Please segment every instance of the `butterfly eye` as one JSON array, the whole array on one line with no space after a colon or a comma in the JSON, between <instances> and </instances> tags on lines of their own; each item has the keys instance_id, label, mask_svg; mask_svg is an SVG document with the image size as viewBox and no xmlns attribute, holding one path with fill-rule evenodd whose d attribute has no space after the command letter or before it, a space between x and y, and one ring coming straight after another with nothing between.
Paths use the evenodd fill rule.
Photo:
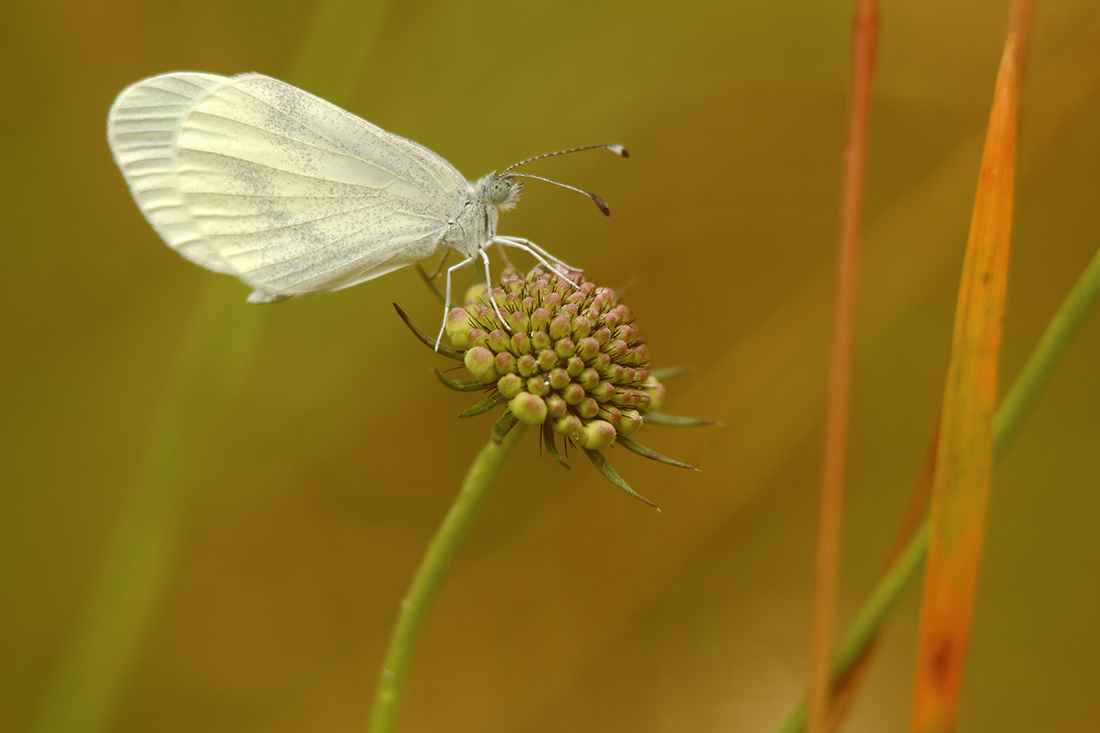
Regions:
<instances>
[{"instance_id":1,"label":"butterfly eye","mask_svg":"<svg viewBox=\"0 0 1100 733\"><path fill-rule=\"evenodd\" d=\"M505 201L510 195L512 186L507 180L500 178L495 178L490 182L488 190L489 196L493 203L499 204Z\"/></svg>"}]
</instances>

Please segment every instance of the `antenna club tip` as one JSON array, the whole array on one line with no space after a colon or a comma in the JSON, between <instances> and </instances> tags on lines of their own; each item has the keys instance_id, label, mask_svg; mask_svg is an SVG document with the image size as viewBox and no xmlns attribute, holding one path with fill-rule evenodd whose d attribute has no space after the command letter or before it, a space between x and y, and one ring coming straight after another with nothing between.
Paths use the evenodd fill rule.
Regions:
<instances>
[{"instance_id":1,"label":"antenna club tip","mask_svg":"<svg viewBox=\"0 0 1100 733\"><path fill-rule=\"evenodd\" d=\"M629 152L622 146L617 144L608 144L607 148L618 155L625 158L629 158L630 156Z\"/></svg>"},{"instance_id":2,"label":"antenna club tip","mask_svg":"<svg viewBox=\"0 0 1100 733\"><path fill-rule=\"evenodd\" d=\"M610 216L610 212L609 208L602 198L594 194L590 194L598 207L605 216Z\"/></svg>"}]
</instances>

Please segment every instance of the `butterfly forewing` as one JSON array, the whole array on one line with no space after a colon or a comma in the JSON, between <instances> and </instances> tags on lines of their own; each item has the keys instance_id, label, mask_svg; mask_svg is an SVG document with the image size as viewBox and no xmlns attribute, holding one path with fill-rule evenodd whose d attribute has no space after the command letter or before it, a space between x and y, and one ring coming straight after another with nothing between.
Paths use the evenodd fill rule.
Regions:
<instances>
[{"instance_id":1,"label":"butterfly forewing","mask_svg":"<svg viewBox=\"0 0 1100 733\"><path fill-rule=\"evenodd\" d=\"M431 151L384 131L300 89L261 75L252 74L225 79L195 95L179 117L174 138L174 189L165 196L189 215L187 235L165 240L200 265L235 274L257 289L250 300L263 301L349 286L419 260L439 251L447 227L467 202L466 182L455 169ZM158 86L194 75L180 74L146 80L135 87ZM136 176L115 152L137 198ZM158 210L138 199L144 213L157 226ZM120 100L117 113L141 117L140 111ZM182 103L155 124L167 125L172 112L180 113Z\"/></svg>"},{"instance_id":2,"label":"butterfly forewing","mask_svg":"<svg viewBox=\"0 0 1100 733\"><path fill-rule=\"evenodd\" d=\"M176 143L183 118L201 96L226 81L225 77L207 74L181 73L147 79L128 88L120 94L110 112L108 123L108 138L117 163L123 172L138 205L154 228L168 244L192 261L214 271L235 274L235 270L223 259L201 232L180 190L176 160Z\"/></svg>"}]
</instances>

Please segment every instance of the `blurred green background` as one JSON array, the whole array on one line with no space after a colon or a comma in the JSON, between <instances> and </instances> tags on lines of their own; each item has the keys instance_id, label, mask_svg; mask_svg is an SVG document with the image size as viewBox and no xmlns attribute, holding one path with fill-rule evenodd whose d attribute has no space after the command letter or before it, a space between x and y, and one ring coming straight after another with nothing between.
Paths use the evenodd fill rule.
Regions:
<instances>
[{"instance_id":1,"label":"blurred green background","mask_svg":"<svg viewBox=\"0 0 1100 733\"><path fill-rule=\"evenodd\" d=\"M16 1L1 9L4 102L0 119L3 255L0 450L0 730L28 731L57 694L59 673L128 517L156 517L122 540L138 560L139 608L103 612L124 633L89 653L98 680L125 684L91 705L115 731L347 731L363 729L397 605L421 554L494 418L456 419L472 398L443 389L430 371L451 366L410 337L389 303L396 301L427 331L437 327L440 308L410 269L334 294L260 307L245 304L248 287L190 264L162 244L135 206L105 142L106 113L116 93L140 78L167 71L262 72L290 81L440 153L471 179L538 153L607 140L625 144L631 160L594 152L541 162L529 170L601 193L615 213L607 220L578 195L533 181L500 232L531 238L601 283L624 291L657 365L694 367L670 385L666 412L720 419L720 428L647 428L641 442L702 469L698 474L653 464L620 449L607 453L622 476L665 510L658 515L620 493L577 455L569 472L543 457L529 434L473 529L427 625L402 712L401 731L773 731L801 694L805 677L823 386L848 74L851 3L548 3L231 1L177 3ZM961 258L1007 13L1007 4L908 0L884 5L874 103L840 613L846 625L880 573L924 452L942 390ZM997 473L960 726L968 730L1094 730L1100 644L1100 387L1100 319L1093 315ZM1015 236L1002 371L1003 392L1100 240L1100 10L1088 0L1038 4L1024 94ZM917 604L912 589L887 633L848 730L902 730L907 723Z\"/></svg>"}]
</instances>

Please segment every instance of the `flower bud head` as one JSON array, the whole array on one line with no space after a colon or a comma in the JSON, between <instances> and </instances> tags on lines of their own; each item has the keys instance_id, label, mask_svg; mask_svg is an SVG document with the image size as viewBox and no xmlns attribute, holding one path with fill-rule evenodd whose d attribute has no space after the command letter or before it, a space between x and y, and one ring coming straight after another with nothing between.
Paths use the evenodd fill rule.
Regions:
<instances>
[{"instance_id":1,"label":"flower bud head","mask_svg":"<svg viewBox=\"0 0 1100 733\"><path fill-rule=\"evenodd\" d=\"M495 309L486 286L473 287L467 296L472 299L464 307L450 310L445 327L452 342L464 355L467 368L478 381L494 387L508 400L514 417L530 425L544 424L593 451L608 446L619 435L631 435L643 425L645 412L662 405L665 389L651 376L646 347L629 309L617 303L615 292L584 280L579 273L552 273L538 267L524 278L509 270L501 280L501 287L494 289Z\"/></svg>"}]
</instances>

